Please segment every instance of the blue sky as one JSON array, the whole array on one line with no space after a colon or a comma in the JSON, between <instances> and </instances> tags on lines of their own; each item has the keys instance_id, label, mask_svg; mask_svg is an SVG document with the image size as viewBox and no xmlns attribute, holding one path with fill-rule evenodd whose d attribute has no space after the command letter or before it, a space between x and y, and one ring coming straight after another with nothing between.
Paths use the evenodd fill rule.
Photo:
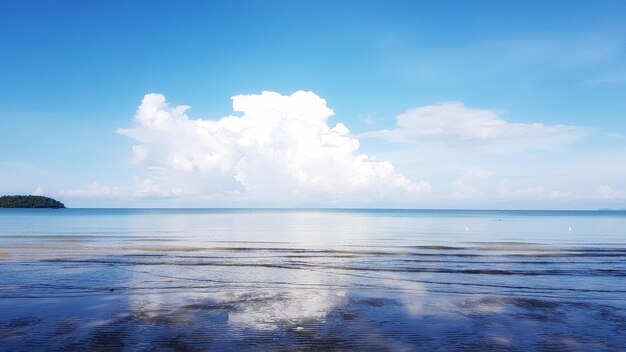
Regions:
<instances>
[{"instance_id":1,"label":"blue sky","mask_svg":"<svg viewBox=\"0 0 626 352\"><path fill-rule=\"evenodd\" d=\"M516 208L624 208L626 201L626 118L626 2L616 1L436 1L361 1L95 2L73 1L0 1L0 194L47 194L74 206L332 206ZM206 126L190 132L201 121L217 121L230 114L239 117L237 132L229 131L228 150L216 156L224 135ZM158 134L150 113L138 113L139 106L166 114L174 122ZM301 120L303 106L320 114L321 126ZM330 135L335 139L318 147L304 141ZM183 118L172 111L177 105L191 106ZM247 110L232 112L235 95ZM279 109L283 120L272 120L270 112ZM165 101L145 97L148 93L159 93ZM228 130L230 125L221 122L215 128ZM318 170L344 170L340 175ZM333 116L324 116L325 107L333 110ZM350 131L334 129L339 122ZM299 90L313 94L292 96ZM358 149L351 147L351 140L358 140ZM276 92L282 99L261 92ZM257 132L245 136L241 129Z\"/></svg>"}]
</instances>

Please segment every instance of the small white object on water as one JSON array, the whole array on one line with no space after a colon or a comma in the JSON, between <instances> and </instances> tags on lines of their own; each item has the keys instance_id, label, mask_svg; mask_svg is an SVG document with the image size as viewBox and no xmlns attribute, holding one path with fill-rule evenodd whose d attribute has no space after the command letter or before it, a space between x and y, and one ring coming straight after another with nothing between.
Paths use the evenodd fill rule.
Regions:
<instances>
[{"instance_id":1,"label":"small white object on water","mask_svg":"<svg viewBox=\"0 0 626 352\"><path fill-rule=\"evenodd\" d=\"M465 229L465 231L469 231L470 230L469 226L466 226Z\"/></svg>"},{"instance_id":2,"label":"small white object on water","mask_svg":"<svg viewBox=\"0 0 626 352\"><path fill-rule=\"evenodd\" d=\"M568 228L568 231L572 232L570 231L572 231L572 227L570 225Z\"/></svg>"}]
</instances>

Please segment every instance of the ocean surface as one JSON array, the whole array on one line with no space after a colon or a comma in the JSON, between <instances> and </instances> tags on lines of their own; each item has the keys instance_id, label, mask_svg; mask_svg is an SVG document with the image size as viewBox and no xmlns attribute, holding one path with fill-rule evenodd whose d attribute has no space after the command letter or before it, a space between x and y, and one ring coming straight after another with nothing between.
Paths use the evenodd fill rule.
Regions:
<instances>
[{"instance_id":1,"label":"ocean surface","mask_svg":"<svg viewBox=\"0 0 626 352\"><path fill-rule=\"evenodd\" d=\"M626 212L593 211L346 210L152 209L0 209L0 351L232 351L296 351L300 350L381 351L519 350L524 351L624 351L626 347Z\"/></svg>"}]
</instances>

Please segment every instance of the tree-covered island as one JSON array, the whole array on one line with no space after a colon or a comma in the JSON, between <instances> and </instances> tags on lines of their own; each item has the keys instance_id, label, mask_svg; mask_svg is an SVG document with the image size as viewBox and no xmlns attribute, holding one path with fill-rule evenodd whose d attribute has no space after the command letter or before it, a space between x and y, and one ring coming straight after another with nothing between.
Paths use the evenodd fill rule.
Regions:
<instances>
[{"instance_id":1,"label":"tree-covered island","mask_svg":"<svg viewBox=\"0 0 626 352\"><path fill-rule=\"evenodd\" d=\"M55 208L53 209L65 208L64 204L54 199L47 197L42 196L22 195L18 195L14 196L0 196L0 208Z\"/></svg>"}]
</instances>

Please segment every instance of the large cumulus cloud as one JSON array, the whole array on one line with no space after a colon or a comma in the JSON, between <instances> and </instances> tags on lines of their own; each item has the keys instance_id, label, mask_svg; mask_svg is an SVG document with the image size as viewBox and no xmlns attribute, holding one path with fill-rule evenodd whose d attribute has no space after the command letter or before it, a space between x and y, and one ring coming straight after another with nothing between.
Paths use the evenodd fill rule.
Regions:
<instances>
[{"instance_id":1,"label":"large cumulus cloud","mask_svg":"<svg viewBox=\"0 0 626 352\"><path fill-rule=\"evenodd\" d=\"M144 167L152 182L161 182L160 189L177 188L179 194L199 192L222 193L260 199L282 199L322 201L328 199L373 199L401 197L405 199L418 198L430 192L430 183L423 181L413 182L394 169L391 163L358 153L360 143L343 123L329 125L328 120L334 114L324 100L312 92L299 91L287 96L272 92L249 95L238 95L232 98L233 110L240 114L227 116L216 120L192 118L187 115L188 106L170 106L162 94L146 94L134 117L134 127L118 129L118 133L134 139L138 144L133 147L132 163Z\"/></svg>"}]
</instances>

